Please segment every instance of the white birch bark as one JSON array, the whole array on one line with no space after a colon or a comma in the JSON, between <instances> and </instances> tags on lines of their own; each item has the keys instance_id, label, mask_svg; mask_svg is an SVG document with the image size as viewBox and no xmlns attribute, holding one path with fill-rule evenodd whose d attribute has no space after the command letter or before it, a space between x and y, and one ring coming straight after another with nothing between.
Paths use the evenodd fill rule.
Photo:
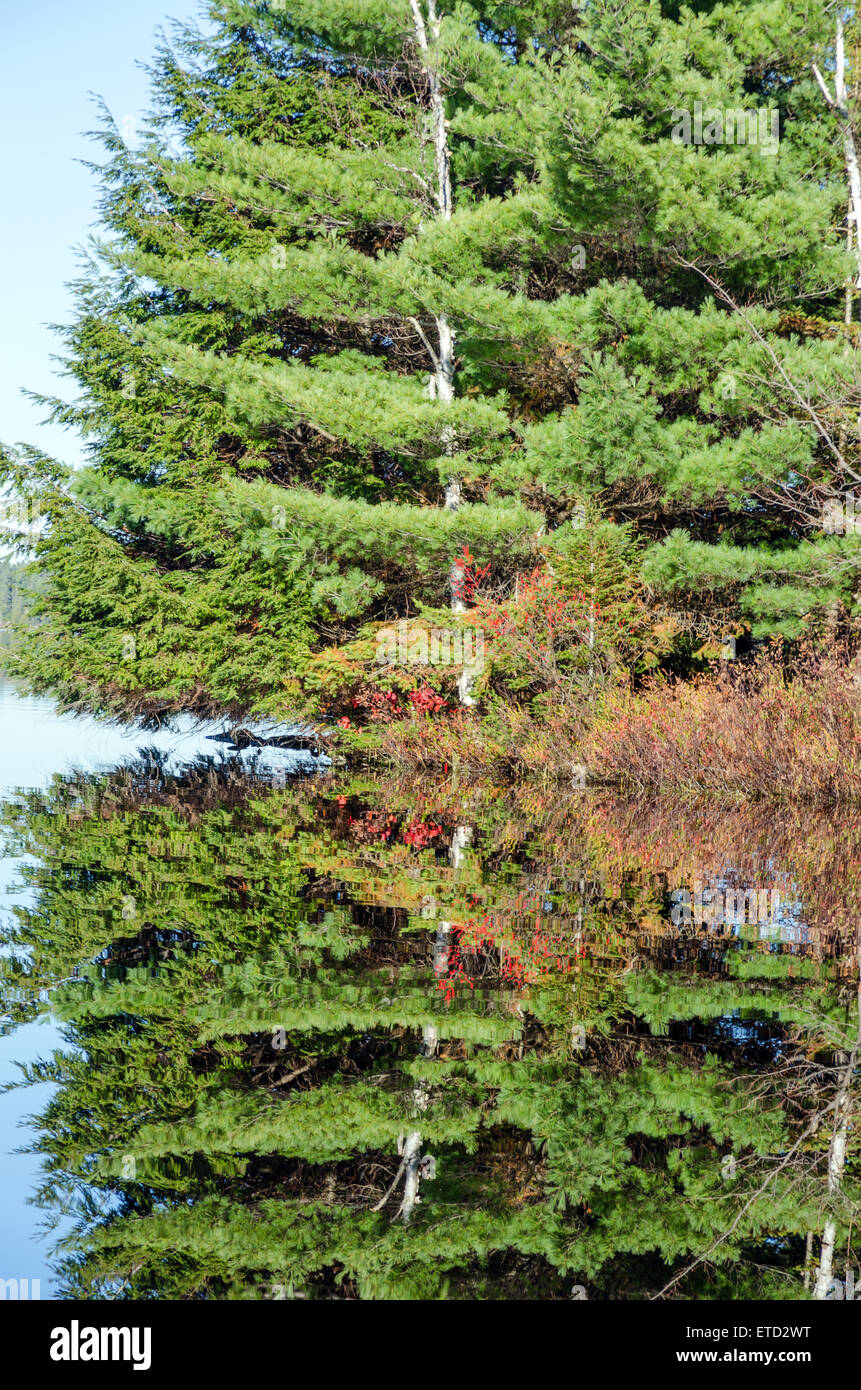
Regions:
<instances>
[{"instance_id":1,"label":"white birch bark","mask_svg":"<svg viewBox=\"0 0 861 1390\"><path fill-rule=\"evenodd\" d=\"M851 279L846 284L844 321L847 326L851 325L853 320L853 296ZM852 204L850 199L847 215L847 236L846 245L847 255L851 255L853 248L853 230L854 224ZM850 343L847 336L845 355L849 354Z\"/></svg>"},{"instance_id":2,"label":"white birch bark","mask_svg":"<svg viewBox=\"0 0 861 1390\"><path fill-rule=\"evenodd\" d=\"M594 561L590 559L590 572L591 594L589 610L588 629L589 671L589 681L590 693L593 689L595 680L594 652L595 644L595 611L596 607L594 577Z\"/></svg>"},{"instance_id":3,"label":"white birch bark","mask_svg":"<svg viewBox=\"0 0 861 1390\"><path fill-rule=\"evenodd\" d=\"M405 1185L404 1196L398 1215L408 1224L419 1196L421 1153L422 1138L420 1130L415 1130L407 1138L405 1149ZM451 928L451 921L440 921L435 938L433 956L434 975L439 978L447 971ZM456 826L448 855L453 870L457 871L462 864L465 850L472 844L474 831L472 826ZM435 1055L438 1045L438 1036L436 1028L428 1026L423 1029L422 1054L426 1058ZM418 1113L427 1108L429 1101L426 1087L421 1084L414 1089L413 1098Z\"/></svg>"},{"instance_id":4,"label":"white birch bark","mask_svg":"<svg viewBox=\"0 0 861 1390\"><path fill-rule=\"evenodd\" d=\"M405 1225L409 1223L418 1200L418 1193L420 1181L420 1172L422 1139L420 1131L414 1131L407 1138L404 1151L405 1176L404 1185L404 1195L396 1219L401 1218Z\"/></svg>"},{"instance_id":5,"label":"white birch bark","mask_svg":"<svg viewBox=\"0 0 861 1390\"><path fill-rule=\"evenodd\" d=\"M836 1230L836 1223L828 1220L825 1225L821 1241L819 1266L812 1296L814 1300L821 1301L826 1300L833 1281L833 1258Z\"/></svg>"},{"instance_id":6,"label":"white birch bark","mask_svg":"<svg viewBox=\"0 0 861 1390\"><path fill-rule=\"evenodd\" d=\"M435 159L437 216L449 221L452 211L450 157L444 99L438 66L440 19L435 0L410 0L416 44L422 59L430 88L432 133ZM434 317L439 348L431 345L417 318L410 319L432 360L433 370L427 386L430 397L445 406L454 400L455 333L445 312ZM404 1186L403 1198L395 1217L408 1225L418 1201L422 1170L422 1131L417 1127L408 1133L399 1147L401 1162L392 1185L374 1210L381 1210L403 1176ZM434 975L439 978L447 970L451 922L441 920L436 932L433 955ZM455 560L449 575L450 607L453 614L465 613L463 566ZM454 870L459 867L465 849L472 841L472 827L456 827L448 856ZM462 496L460 480L451 475L445 486L445 509L457 510ZM435 1055L439 1043L436 1027L425 1026L422 1037L422 1057L427 1058ZM416 1120L429 1104L428 1088L420 1081L413 1089L412 1099ZM461 704L475 704L471 694L472 673L464 669L458 685ZM444 455L453 455L455 442L453 427L449 424L442 427L441 438ZM432 899L423 910L423 916L436 916L436 904ZM427 23L422 5L427 5Z\"/></svg>"},{"instance_id":7,"label":"white birch bark","mask_svg":"<svg viewBox=\"0 0 861 1390\"><path fill-rule=\"evenodd\" d=\"M410 0L417 47L421 55L430 88L431 126L434 151L437 215L445 222L452 216L451 163L445 105L438 64L440 33L440 19L436 0ZM434 351L419 328L434 367L428 386L430 397L446 405L454 400L455 333L445 312L434 317L438 340L438 351ZM449 575L450 609L454 615L466 612L463 589L463 567L455 562ZM476 673L464 668L457 686L461 706L470 707L476 703L473 693ZM444 506L449 510L455 510L461 505L462 491L460 480L452 474L446 481ZM444 456L454 454L454 430L449 424L442 429L441 440ZM427 5L427 22L422 8Z\"/></svg>"},{"instance_id":8,"label":"white birch bark","mask_svg":"<svg viewBox=\"0 0 861 1390\"><path fill-rule=\"evenodd\" d=\"M852 1050L843 1073L835 1104L834 1126L828 1154L827 1187L830 1196L839 1193L844 1172L851 1113L851 1085L857 1057L857 1049ZM833 1262L836 1234L836 1222L829 1218L825 1223L821 1240L819 1263L812 1298L821 1301L826 1299L833 1283Z\"/></svg>"},{"instance_id":9,"label":"white birch bark","mask_svg":"<svg viewBox=\"0 0 861 1390\"><path fill-rule=\"evenodd\" d=\"M440 36L440 19L436 6L436 0L425 0L427 7L427 26L422 9L422 0L409 0L414 20L416 42L423 59L430 86L432 123L437 184L437 202L440 215L447 219L451 216L452 199L450 173L450 159L444 101L439 73L431 47L438 51Z\"/></svg>"},{"instance_id":10,"label":"white birch bark","mask_svg":"<svg viewBox=\"0 0 861 1390\"><path fill-rule=\"evenodd\" d=\"M830 91L819 68L814 63L813 73L829 108L837 115L842 130L844 154L850 198L850 236L854 244L857 266L856 286L861 289L861 189L861 176L854 130L847 99L844 30L842 18L838 12L836 23L834 93Z\"/></svg>"},{"instance_id":11,"label":"white birch bark","mask_svg":"<svg viewBox=\"0 0 861 1390\"><path fill-rule=\"evenodd\" d=\"M814 64L812 70L829 109L836 114L842 130L844 159L849 190L849 208L847 234L847 250L855 252L856 266L855 288L861 295L861 175L852 117L849 109L846 82L845 42L843 21L839 9L836 18L834 90L832 94L818 66ZM852 291L848 287L846 297L845 320L848 326L852 321ZM861 410L857 422L858 433L861 437Z\"/></svg>"},{"instance_id":12,"label":"white birch bark","mask_svg":"<svg viewBox=\"0 0 861 1390\"><path fill-rule=\"evenodd\" d=\"M408 1134L404 1144L401 1168L404 1172L404 1191L402 1201L394 1219L402 1219L405 1225L411 1220L415 1207L420 1200L419 1191L421 1176L422 1148L422 1131L417 1128ZM435 1027L428 1025L423 1030L422 1057L427 1058L435 1055L438 1045L438 1033ZM413 1090L412 1096L417 1118L428 1108L429 1100L427 1088L422 1081Z\"/></svg>"}]
</instances>

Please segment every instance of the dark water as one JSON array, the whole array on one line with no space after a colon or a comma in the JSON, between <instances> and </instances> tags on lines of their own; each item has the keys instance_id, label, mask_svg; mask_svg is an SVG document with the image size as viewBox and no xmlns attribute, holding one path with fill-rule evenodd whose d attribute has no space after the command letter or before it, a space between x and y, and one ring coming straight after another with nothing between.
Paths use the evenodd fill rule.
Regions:
<instances>
[{"instance_id":1,"label":"dark water","mask_svg":"<svg viewBox=\"0 0 861 1390\"><path fill-rule=\"evenodd\" d=\"M2 805L7 851L24 883L4 941L5 1055L29 1062L31 1182L43 1216L60 1219L55 1295L63 1298L262 1299L805 1299L820 1273L834 1298L857 1263L852 1220L858 1194L854 1087L858 1033L859 826L787 811L673 802L630 806L598 793L350 777L342 772L286 777L246 760L195 762L192 747L133 759L133 745L77 775L57 756L57 775ZM34 1064L33 1029L50 1013L56 1033ZM24 1278L17 1246L0 1275Z\"/></svg>"}]
</instances>

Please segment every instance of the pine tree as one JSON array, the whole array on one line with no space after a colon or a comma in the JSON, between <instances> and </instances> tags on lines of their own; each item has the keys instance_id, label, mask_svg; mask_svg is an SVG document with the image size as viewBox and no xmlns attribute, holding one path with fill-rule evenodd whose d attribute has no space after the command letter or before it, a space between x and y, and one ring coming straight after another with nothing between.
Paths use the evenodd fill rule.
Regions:
<instances>
[{"instance_id":1,"label":"pine tree","mask_svg":"<svg viewBox=\"0 0 861 1390\"><path fill-rule=\"evenodd\" d=\"M79 406L52 405L55 417L87 431L90 462L76 475L31 451L7 454L6 474L49 518L35 562L46 578L38 631L22 646L16 668L32 685L78 707L160 716L173 710L291 713L309 698L303 679L313 652L344 653L385 622L454 604L464 545L504 596L525 573L586 541L576 520L586 510L639 541L642 578L661 609L692 606L721 624L795 636L854 608L857 538L852 520L837 528L827 519L856 477L854 323L846 324L846 176L839 127L812 70L832 52L826 4L698 6L596 3L411 0L300 0L285 6L223 0L210 6L211 35L179 30L154 60L152 125L133 151L105 117L102 216L107 231L79 286L80 317L67 333L69 371L83 389ZM473 699L473 682L455 671L461 699Z\"/></svg>"}]
</instances>

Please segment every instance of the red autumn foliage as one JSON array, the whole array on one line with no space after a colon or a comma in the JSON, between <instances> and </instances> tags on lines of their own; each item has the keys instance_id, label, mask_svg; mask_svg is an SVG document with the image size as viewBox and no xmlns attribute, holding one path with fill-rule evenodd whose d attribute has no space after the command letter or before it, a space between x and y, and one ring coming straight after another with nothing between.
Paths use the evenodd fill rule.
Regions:
<instances>
[{"instance_id":1,"label":"red autumn foliage","mask_svg":"<svg viewBox=\"0 0 861 1390\"><path fill-rule=\"evenodd\" d=\"M442 835L442 827L438 824L414 819L403 831L403 840L417 849L422 850L435 839Z\"/></svg>"},{"instance_id":2,"label":"red autumn foliage","mask_svg":"<svg viewBox=\"0 0 861 1390\"><path fill-rule=\"evenodd\" d=\"M429 687L425 685L418 689L409 692L409 699L414 710L418 713L429 715L438 713L448 707L448 702Z\"/></svg>"},{"instance_id":3,"label":"red autumn foliage","mask_svg":"<svg viewBox=\"0 0 861 1390\"><path fill-rule=\"evenodd\" d=\"M491 568L490 563L480 567L471 553L469 545L465 544L453 561L452 570L452 594L463 602L470 603L474 602L478 589L487 577Z\"/></svg>"},{"instance_id":4,"label":"red autumn foliage","mask_svg":"<svg viewBox=\"0 0 861 1390\"><path fill-rule=\"evenodd\" d=\"M464 923L452 924L451 941L445 957L445 967L437 981L437 988L444 992L446 1001L453 999L458 985L465 985L474 990L474 981L468 969L469 957L475 958L486 952L498 953L500 980L517 990L556 974L569 974L574 960L585 958L585 948L581 941L563 937L559 932L542 925L541 914L536 915L532 937L527 941L521 941L509 931L504 933L495 924L492 916L485 914L479 921L471 918Z\"/></svg>"}]
</instances>

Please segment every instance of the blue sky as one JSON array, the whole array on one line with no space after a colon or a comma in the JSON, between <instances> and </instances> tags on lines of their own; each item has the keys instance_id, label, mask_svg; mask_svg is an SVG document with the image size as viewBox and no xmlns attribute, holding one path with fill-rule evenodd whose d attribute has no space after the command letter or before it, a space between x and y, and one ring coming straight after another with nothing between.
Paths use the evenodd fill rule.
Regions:
<instances>
[{"instance_id":1,"label":"blue sky","mask_svg":"<svg viewBox=\"0 0 861 1390\"><path fill-rule=\"evenodd\" d=\"M4 308L0 345L0 438L6 443L29 442L70 463L82 457L79 442L68 431L40 424L43 411L20 394L22 388L69 396L75 385L56 376L51 357L61 346L45 325L70 321L73 309L65 284L78 273L73 248L84 243L93 228L96 190L92 176L76 160L98 157L97 146L82 134L97 124L90 92L103 96L118 123L139 117L147 105L147 79L136 63L152 58L158 29L168 18L189 19L199 14L198 0L40 0L40 4L7 6L3 18L3 44L0 53L0 112L3 132L0 173L4 207L0 225L0 303ZM42 1297L49 1294L46 1246L31 1239L41 1215L25 1204L35 1182L36 1160L9 1154L27 1138L17 1122L44 1103L44 1094L25 1092L0 1097L0 1182L3 1194L0 1247L0 1277L42 1278ZM12 1061L48 1055L56 1041L56 1029L45 1023L0 1041L0 1077L13 1075ZM14 767L16 749L32 760L35 742L18 731L13 737L7 718L0 739L0 784L39 781L31 766ZM0 893L6 888L15 868L0 861ZM56 767L64 761L58 748Z\"/></svg>"},{"instance_id":2,"label":"blue sky","mask_svg":"<svg viewBox=\"0 0 861 1390\"><path fill-rule=\"evenodd\" d=\"M94 178L76 160L98 158L98 147L82 133L98 124L90 92L103 96L118 123L139 118L147 104L147 77L136 64L152 59L158 29L169 19L191 20L201 14L199 0L41 0L38 5L17 4L5 8L0 56L0 114L3 134L0 169L4 208L0 224L0 302L4 310L0 339L0 438L5 444L26 441L71 463L82 456L76 437L63 429L39 424L44 411L19 394L23 387L49 394L74 395L75 383L57 378L51 357L61 346L45 325L72 319L71 299L64 285L78 273L73 249L85 242L93 227L96 192Z\"/></svg>"},{"instance_id":3,"label":"blue sky","mask_svg":"<svg viewBox=\"0 0 861 1390\"><path fill-rule=\"evenodd\" d=\"M101 771L132 758L141 743L171 752L177 765L213 748L205 736L217 726L200 728L187 717L174 732L163 729L141 736L137 731L72 716L58 717L47 700L18 697L0 680L0 798L19 786L47 786L53 772L68 772L74 767ZM45 1215L27 1202L37 1188L40 1160L37 1155L15 1153L34 1137L25 1120L45 1107L52 1089L43 1085L0 1094L0 1279L39 1280L41 1299L53 1296L50 1261L51 1240L37 1239ZM63 1045L59 1028L47 1018L0 1038L0 1085L20 1077L16 1063L26 1064L49 1057L54 1049ZM0 853L0 923L15 905L33 901L28 891L21 886L19 861Z\"/></svg>"}]
</instances>

